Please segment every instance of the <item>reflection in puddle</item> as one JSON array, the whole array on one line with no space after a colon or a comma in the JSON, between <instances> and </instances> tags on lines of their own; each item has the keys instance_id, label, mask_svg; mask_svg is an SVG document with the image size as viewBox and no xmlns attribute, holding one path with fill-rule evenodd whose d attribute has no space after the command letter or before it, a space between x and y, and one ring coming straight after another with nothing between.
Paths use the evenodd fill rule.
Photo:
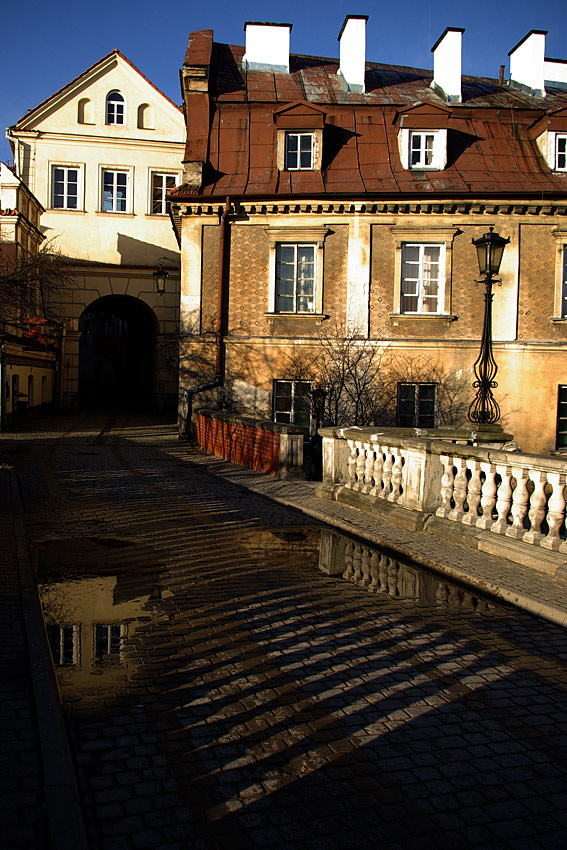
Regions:
<instances>
[{"instance_id":1,"label":"reflection in puddle","mask_svg":"<svg viewBox=\"0 0 567 850\"><path fill-rule=\"evenodd\" d=\"M144 654L137 651L141 642L140 629L146 633L150 625L172 621L167 602L173 601L174 593L164 585L165 575L155 565L155 554L131 547L144 563L141 568L132 556L125 558L114 541L106 546L103 538L90 538L107 551L104 558L88 554L94 551L90 545L76 552L77 561L71 566L67 545L65 563L61 561L61 541L47 541L39 575L39 590L52 654L66 698L98 701L108 695L117 696L124 691L133 675L144 664ZM307 570L317 567L325 574L344 578L370 593L414 601L418 605L437 606L479 613L494 608L493 604L441 576L402 562L377 548L329 529L278 529L257 531L243 529L239 542L264 569L277 562Z\"/></svg>"}]
</instances>

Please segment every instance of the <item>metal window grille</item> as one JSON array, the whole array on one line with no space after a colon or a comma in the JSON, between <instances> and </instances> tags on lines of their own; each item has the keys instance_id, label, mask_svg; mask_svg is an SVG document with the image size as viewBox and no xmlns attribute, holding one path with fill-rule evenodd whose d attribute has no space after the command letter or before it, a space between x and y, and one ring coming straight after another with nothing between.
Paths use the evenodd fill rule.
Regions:
<instances>
[{"instance_id":1,"label":"metal window grille","mask_svg":"<svg viewBox=\"0 0 567 850\"><path fill-rule=\"evenodd\" d=\"M311 401L312 387L311 382L299 381L275 380L274 385L273 399L274 415L274 420L281 423L298 425L310 428L311 420Z\"/></svg>"},{"instance_id":2,"label":"metal window grille","mask_svg":"<svg viewBox=\"0 0 567 850\"><path fill-rule=\"evenodd\" d=\"M409 383L404 382L398 383L397 396L396 426L401 427L435 428L437 419L437 385L433 383Z\"/></svg>"}]
</instances>

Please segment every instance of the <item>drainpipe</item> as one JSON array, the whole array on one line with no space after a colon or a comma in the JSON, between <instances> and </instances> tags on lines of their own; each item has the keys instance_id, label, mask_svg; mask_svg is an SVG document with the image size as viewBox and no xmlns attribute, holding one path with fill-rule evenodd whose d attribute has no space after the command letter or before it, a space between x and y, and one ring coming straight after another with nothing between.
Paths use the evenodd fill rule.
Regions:
<instances>
[{"instance_id":1,"label":"drainpipe","mask_svg":"<svg viewBox=\"0 0 567 850\"><path fill-rule=\"evenodd\" d=\"M220 221L220 239L219 262L217 297L217 309L215 347L215 379L211 381L184 389L184 401L180 424L179 439L194 439L192 420L193 397L201 392L222 386L224 381L223 344L223 313L224 289L224 270L226 239L226 219L230 210L230 196L227 196Z\"/></svg>"}]
</instances>

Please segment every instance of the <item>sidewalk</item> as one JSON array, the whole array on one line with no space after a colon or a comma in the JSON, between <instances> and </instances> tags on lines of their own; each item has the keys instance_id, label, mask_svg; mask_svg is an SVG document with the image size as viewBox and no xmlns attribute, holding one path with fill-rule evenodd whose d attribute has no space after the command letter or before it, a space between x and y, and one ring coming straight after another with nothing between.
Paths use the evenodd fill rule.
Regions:
<instances>
[{"instance_id":1,"label":"sidewalk","mask_svg":"<svg viewBox=\"0 0 567 850\"><path fill-rule=\"evenodd\" d=\"M318 483L297 479L280 481L273 478L205 454L199 449L185 446L175 454L206 466L208 471L246 489L267 497L281 504L299 509L307 515L378 546L384 547L427 568L434 570L498 599L512 604L558 625L567 626L567 583L547 574L480 551L438 538L424 532L410 531L392 525L385 519L341 503L321 500L314 494Z\"/></svg>"}]
</instances>

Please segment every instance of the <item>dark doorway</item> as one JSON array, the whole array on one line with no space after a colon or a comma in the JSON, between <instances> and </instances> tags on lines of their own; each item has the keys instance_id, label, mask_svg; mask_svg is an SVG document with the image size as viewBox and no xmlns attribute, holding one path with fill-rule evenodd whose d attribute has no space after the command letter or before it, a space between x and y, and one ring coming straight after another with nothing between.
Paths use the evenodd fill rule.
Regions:
<instances>
[{"instance_id":1,"label":"dark doorway","mask_svg":"<svg viewBox=\"0 0 567 850\"><path fill-rule=\"evenodd\" d=\"M83 313L80 320L79 371L79 398L81 405L86 407L113 406L143 409L151 409L152 403L156 331L155 318L150 308L138 299L128 296L106 296L92 303Z\"/></svg>"}]
</instances>

